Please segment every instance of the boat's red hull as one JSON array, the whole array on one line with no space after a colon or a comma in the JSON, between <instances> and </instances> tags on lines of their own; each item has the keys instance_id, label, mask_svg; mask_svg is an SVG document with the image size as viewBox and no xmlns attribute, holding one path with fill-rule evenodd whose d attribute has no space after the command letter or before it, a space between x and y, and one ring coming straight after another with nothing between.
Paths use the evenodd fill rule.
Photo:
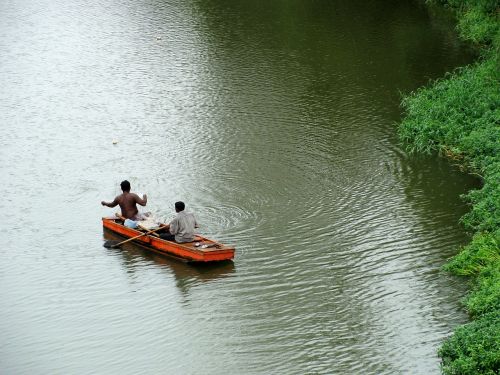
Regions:
<instances>
[{"instance_id":1,"label":"boat's red hull","mask_svg":"<svg viewBox=\"0 0 500 375\"><path fill-rule=\"evenodd\" d=\"M195 262L208 262L230 260L234 258L235 249L204 237L198 235L194 242L184 243L179 243L164 240L152 235L145 235L133 241L148 248L154 252L182 259L186 261ZM135 237L143 232L126 227L121 223L119 219L113 218L102 218L104 228L109 230L122 236L128 238ZM203 244L208 245L218 245L215 247L201 248ZM200 246L194 247L196 242L200 242Z\"/></svg>"}]
</instances>

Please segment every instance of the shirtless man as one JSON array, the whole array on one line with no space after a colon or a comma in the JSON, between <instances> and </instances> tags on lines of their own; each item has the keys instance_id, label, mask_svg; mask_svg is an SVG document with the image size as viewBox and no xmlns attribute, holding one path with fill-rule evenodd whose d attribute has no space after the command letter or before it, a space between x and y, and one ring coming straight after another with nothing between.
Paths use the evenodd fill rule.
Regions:
<instances>
[{"instance_id":1,"label":"shirtless man","mask_svg":"<svg viewBox=\"0 0 500 375\"><path fill-rule=\"evenodd\" d=\"M123 180L120 185L123 193L117 196L112 202L108 202L102 201L101 203L103 206L112 207L119 205L121 209L122 215L124 218L132 220L140 220L139 213L136 204L143 206L145 206L147 202L147 197L144 193L142 200L136 193L130 193L130 189L131 189L129 181Z\"/></svg>"}]
</instances>

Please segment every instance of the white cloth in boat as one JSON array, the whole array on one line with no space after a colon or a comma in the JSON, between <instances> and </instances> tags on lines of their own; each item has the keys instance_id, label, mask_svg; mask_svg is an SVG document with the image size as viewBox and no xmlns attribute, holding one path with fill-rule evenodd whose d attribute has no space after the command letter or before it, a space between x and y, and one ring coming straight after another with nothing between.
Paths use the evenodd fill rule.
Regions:
<instances>
[{"instance_id":1,"label":"white cloth in boat","mask_svg":"<svg viewBox=\"0 0 500 375\"><path fill-rule=\"evenodd\" d=\"M137 226L137 221L136 221L130 219L126 219L124 222L124 226L126 226L126 227L134 229L137 228L138 224Z\"/></svg>"},{"instance_id":2,"label":"white cloth in boat","mask_svg":"<svg viewBox=\"0 0 500 375\"><path fill-rule=\"evenodd\" d=\"M143 213L139 212L131 218L130 219L130 220L138 222L139 221L147 220L151 219L151 213L149 212Z\"/></svg>"},{"instance_id":3,"label":"white cloth in boat","mask_svg":"<svg viewBox=\"0 0 500 375\"><path fill-rule=\"evenodd\" d=\"M158 222L153 218L152 217L148 217L143 220L137 221L137 225L142 228L148 230L150 230L158 228L159 226Z\"/></svg>"}]
</instances>

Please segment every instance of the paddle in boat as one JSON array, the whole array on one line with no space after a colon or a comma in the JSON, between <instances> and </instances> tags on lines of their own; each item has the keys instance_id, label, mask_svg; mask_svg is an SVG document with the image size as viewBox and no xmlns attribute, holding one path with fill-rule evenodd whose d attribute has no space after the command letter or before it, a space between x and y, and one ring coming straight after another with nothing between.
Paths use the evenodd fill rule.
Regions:
<instances>
[{"instance_id":1,"label":"paddle in boat","mask_svg":"<svg viewBox=\"0 0 500 375\"><path fill-rule=\"evenodd\" d=\"M200 235L196 235L194 241L185 243L178 243L161 239L155 233L161 230L161 224L159 227L149 230L142 228L134 229L124 226L123 218L113 217L103 217L102 220L104 230L108 230L125 238L123 242L109 241L104 245L107 247L117 247L126 242L133 242L160 254L178 258L184 261L191 262L209 262L231 260L234 258L235 248L230 246L225 245Z\"/></svg>"}]
</instances>

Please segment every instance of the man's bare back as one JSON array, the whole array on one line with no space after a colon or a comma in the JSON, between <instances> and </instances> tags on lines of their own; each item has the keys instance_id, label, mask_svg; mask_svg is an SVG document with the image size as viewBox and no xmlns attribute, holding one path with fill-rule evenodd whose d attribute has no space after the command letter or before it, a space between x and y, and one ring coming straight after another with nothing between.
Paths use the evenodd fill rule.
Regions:
<instances>
[{"instance_id":1,"label":"man's bare back","mask_svg":"<svg viewBox=\"0 0 500 375\"><path fill-rule=\"evenodd\" d=\"M135 216L138 214L138 210L136 204L143 206L147 205L147 197L144 193L142 200L138 195L134 193L130 193L130 185L127 181L123 181L121 185L123 193L117 196L112 202L108 202L102 201L101 204L108 207L114 207L118 205L120 206L123 218L124 217L127 219L137 220L139 218Z\"/></svg>"}]
</instances>

